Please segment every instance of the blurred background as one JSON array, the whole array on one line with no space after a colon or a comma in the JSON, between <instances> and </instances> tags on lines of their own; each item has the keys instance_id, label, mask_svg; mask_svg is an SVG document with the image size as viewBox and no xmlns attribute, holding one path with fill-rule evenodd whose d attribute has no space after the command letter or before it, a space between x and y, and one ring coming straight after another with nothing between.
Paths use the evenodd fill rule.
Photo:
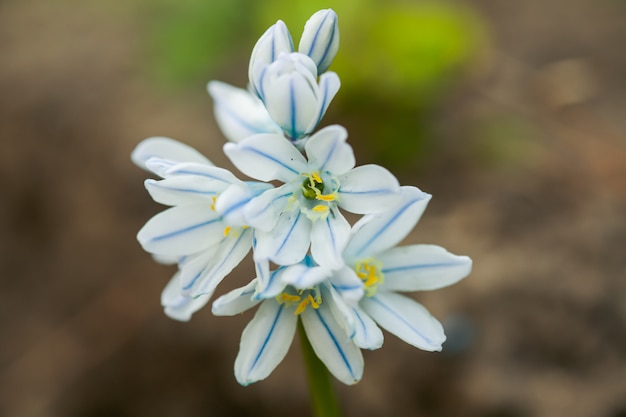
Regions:
<instances>
[{"instance_id":1,"label":"blurred background","mask_svg":"<svg viewBox=\"0 0 626 417\"><path fill-rule=\"evenodd\" d=\"M342 44L332 69L339 74L343 85L321 126L337 122L346 126L359 163L383 163L405 184L416 185L435 196L407 243L434 243L475 259L472 276L452 287L414 296L445 324L448 339L441 354L418 351L388 334L383 349L366 353L364 380L352 387L337 385L346 416L499 417L561 416L625 417L626 407L626 2L619 0L432 1L174 0L80 1L0 0L0 264L0 415L9 417L62 416L308 416L307 385L296 340L283 364L265 381L243 388L236 383L232 369L242 330L253 314L221 319L202 309L188 324L171 321L161 311L159 293L175 270L153 262L134 239L146 219L163 209L151 200L141 184L148 174L132 165L128 155L140 140L151 135L171 136L199 149L218 165L232 167L221 152L224 140L215 124L205 85L212 78L245 87L249 54L258 36L279 18L287 22L296 43L307 17L320 8L333 7L339 15ZM252 277L252 272L246 263L218 289L221 294Z\"/></svg>"}]
</instances>

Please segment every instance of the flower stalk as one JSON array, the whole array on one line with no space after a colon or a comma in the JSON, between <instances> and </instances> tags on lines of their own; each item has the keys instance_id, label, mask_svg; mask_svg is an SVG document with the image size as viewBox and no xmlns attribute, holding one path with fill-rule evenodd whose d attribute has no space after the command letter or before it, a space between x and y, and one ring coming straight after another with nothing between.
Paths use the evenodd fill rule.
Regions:
<instances>
[{"instance_id":1,"label":"flower stalk","mask_svg":"<svg viewBox=\"0 0 626 417\"><path fill-rule=\"evenodd\" d=\"M299 319L298 324L298 332L300 336L300 343L306 368L312 412L314 417L340 417L341 414L336 394L332 385L331 375L322 361L318 358L311 345L305 332L301 321Z\"/></svg>"}]
</instances>

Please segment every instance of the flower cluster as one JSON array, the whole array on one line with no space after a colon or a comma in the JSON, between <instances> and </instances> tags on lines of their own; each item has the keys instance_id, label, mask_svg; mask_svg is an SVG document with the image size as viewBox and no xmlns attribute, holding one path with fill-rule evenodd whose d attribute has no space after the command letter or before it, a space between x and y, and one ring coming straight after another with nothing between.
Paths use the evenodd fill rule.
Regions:
<instances>
[{"instance_id":1,"label":"flower cluster","mask_svg":"<svg viewBox=\"0 0 626 417\"><path fill-rule=\"evenodd\" d=\"M133 162L161 178L146 180L145 185L154 201L171 207L151 218L138 234L139 243L159 261L177 264L178 270L161 295L166 315L183 322L210 300L219 283L252 251L256 275L248 284L214 300L211 311L216 315L235 315L259 304L256 314L244 330L235 366L235 378L244 385L266 378L284 357L292 341L299 318L314 351L335 377L348 385L360 380L364 367L361 349L377 349L384 343L381 327L410 344L428 351L440 351L445 338L441 324L420 304L400 292L436 289L455 283L471 272L471 260L434 245L397 246L417 223L431 197L415 187L401 186L390 172L379 165L357 165L345 128L335 125L315 130L340 86L337 74L327 71L339 47L337 16L331 9L318 11L307 21L297 51L285 23L278 21L263 34L253 49L249 67L249 87L246 91L214 80L207 87L215 102L215 116L228 141L223 150L235 166L254 181L243 181L225 169L217 167L197 151L170 138L155 137L144 140L132 153ZM344 211L363 216L352 226L344 216Z\"/></svg>"}]
</instances>

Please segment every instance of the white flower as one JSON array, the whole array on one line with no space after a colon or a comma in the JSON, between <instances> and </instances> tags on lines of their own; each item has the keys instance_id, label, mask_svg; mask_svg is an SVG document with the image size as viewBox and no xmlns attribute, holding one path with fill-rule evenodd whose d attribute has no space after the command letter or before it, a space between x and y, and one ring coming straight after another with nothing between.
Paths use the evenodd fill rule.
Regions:
<instances>
[{"instance_id":1,"label":"white flower","mask_svg":"<svg viewBox=\"0 0 626 417\"><path fill-rule=\"evenodd\" d=\"M267 377L283 359L291 344L295 331L298 318L300 318L308 338L316 354L336 378L347 384L354 384L361 379L364 365L363 358L360 350L350 338L350 329L354 325L345 321L349 315L341 298L332 287L325 282L305 290L296 289L291 286L286 286L283 279L297 280L306 275L323 273L317 268L302 264L298 264L281 268L273 272L270 287L272 291L259 296L256 278L246 286L235 290L217 299L213 304L212 312L216 315L236 315L261 303L254 317L243 331L238 355L235 362L235 375L238 382L244 386Z\"/></svg>"},{"instance_id":2,"label":"white flower","mask_svg":"<svg viewBox=\"0 0 626 417\"><path fill-rule=\"evenodd\" d=\"M245 224L242 213L244 205L253 198L272 186L268 184L242 182L227 170L213 166L209 161L192 148L168 138L150 138L139 144L132 155L133 161L161 176L162 180L146 179L145 185L152 198L157 202L171 207L153 217L138 233L137 238L145 250L159 257L178 261L179 272L163 293L162 301L168 315L179 320L188 320L191 314L203 305L202 301L192 300L203 295L208 299L221 281L239 263L252 247L254 230ZM178 293L175 289L174 281L178 282ZM195 162L180 162L188 159Z\"/></svg>"},{"instance_id":3,"label":"white flower","mask_svg":"<svg viewBox=\"0 0 626 417\"><path fill-rule=\"evenodd\" d=\"M263 102L270 116L283 130L290 139L295 141L312 132L318 124L326 111L332 99L339 89L340 83L338 76L332 72L325 72L317 82L317 70L314 61L304 54L296 53L287 54L283 53L276 60L266 67L259 81L259 97Z\"/></svg>"},{"instance_id":4,"label":"white flower","mask_svg":"<svg viewBox=\"0 0 626 417\"><path fill-rule=\"evenodd\" d=\"M306 23L297 52L308 56L313 62L316 69L315 74L320 75L325 72L334 58L339 46L339 33L336 13L331 9L317 11ZM273 25L259 38L253 49L249 65L249 79L252 90L261 98L261 80L268 65L276 61L281 54L295 52L291 36L284 22L279 20Z\"/></svg>"},{"instance_id":5,"label":"white flower","mask_svg":"<svg viewBox=\"0 0 626 417\"><path fill-rule=\"evenodd\" d=\"M209 82L207 88L215 103L214 112L219 126L226 137L231 141L237 142L251 135L261 133L284 133L295 142L311 133L319 123L340 86L339 77L334 73L326 71L337 51L339 43L339 36L336 14L330 9L318 11L307 21L299 46L299 53L295 52L291 36L285 24L280 21L270 27L260 38L253 49L249 66L250 92L216 81Z\"/></svg>"},{"instance_id":6,"label":"white flower","mask_svg":"<svg viewBox=\"0 0 626 417\"><path fill-rule=\"evenodd\" d=\"M432 351L440 350L445 337L441 324L419 303L396 292L432 290L454 284L470 273L473 261L468 257L454 255L436 245L414 245L394 247L405 238L420 218L431 196L413 187L401 187L402 202L393 209L387 212L363 217L354 227L352 235L343 255L347 266L340 272L344 274L355 274L363 282L365 294L357 306L351 306L355 325L354 343L361 348L376 349L383 344L383 335L376 323L406 342L423 350Z\"/></svg>"},{"instance_id":7,"label":"white flower","mask_svg":"<svg viewBox=\"0 0 626 417\"><path fill-rule=\"evenodd\" d=\"M381 212L395 206L400 196L398 182L388 170L376 165L366 165L354 168L355 161L352 149L346 142L347 133L342 126L330 126L314 134L305 145L307 159L282 135L263 134L252 136L237 144L228 143L223 147L226 154L237 168L250 177L263 181L277 180L283 182L282 186L266 191L249 202L244 209L244 216L249 225L257 228L259 258L266 258L280 265L289 265L302 261L310 245L312 257L318 265L334 268L343 265L341 254L350 236L350 226L338 208L354 213L364 214Z\"/></svg>"}]
</instances>

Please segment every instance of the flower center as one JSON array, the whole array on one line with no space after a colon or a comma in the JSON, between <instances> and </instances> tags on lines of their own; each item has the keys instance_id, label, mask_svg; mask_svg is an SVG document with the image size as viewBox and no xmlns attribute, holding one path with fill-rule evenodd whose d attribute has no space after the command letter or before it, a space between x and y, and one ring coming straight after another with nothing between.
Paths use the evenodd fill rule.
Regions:
<instances>
[{"instance_id":1,"label":"flower center","mask_svg":"<svg viewBox=\"0 0 626 417\"><path fill-rule=\"evenodd\" d=\"M303 313L309 305L314 309L318 309L322 302L320 291L318 287L304 290L298 290L294 292L287 290L276 296L276 299L279 304L285 304L287 307L296 306L294 313L296 316Z\"/></svg>"},{"instance_id":2,"label":"flower center","mask_svg":"<svg viewBox=\"0 0 626 417\"><path fill-rule=\"evenodd\" d=\"M377 292L378 286L384 282L384 275L382 272L382 263L374 258L370 258L356 263L354 269L357 275L362 281L365 287L365 295L369 297L373 296Z\"/></svg>"},{"instance_id":3,"label":"flower center","mask_svg":"<svg viewBox=\"0 0 626 417\"><path fill-rule=\"evenodd\" d=\"M294 201L299 199L299 204L302 211L313 221L322 218L326 218L330 212L331 204L335 203L337 199L338 182L336 178L329 175L322 176L319 171L318 172L302 173L305 178L298 186L300 191L301 197L293 196ZM325 190L327 194L324 194Z\"/></svg>"}]
</instances>

